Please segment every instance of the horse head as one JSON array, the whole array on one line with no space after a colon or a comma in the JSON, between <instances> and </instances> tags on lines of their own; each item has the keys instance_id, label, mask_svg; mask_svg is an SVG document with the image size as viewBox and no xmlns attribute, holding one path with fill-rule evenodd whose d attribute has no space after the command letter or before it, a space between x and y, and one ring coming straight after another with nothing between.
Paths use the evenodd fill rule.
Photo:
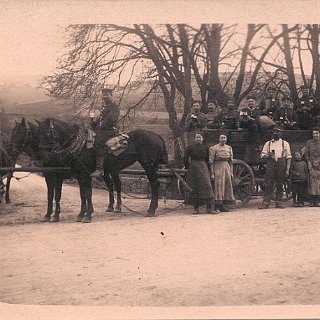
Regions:
<instances>
[{"instance_id":1,"label":"horse head","mask_svg":"<svg viewBox=\"0 0 320 320\"><path fill-rule=\"evenodd\" d=\"M53 118L48 118L44 120L37 123L39 123L40 144L45 145L54 145L67 146L71 144L75 137L78 131L78 127L65 121L59 119Z\"/></svg>"},{"instance_id":2,"label":"horse head","mask_svg":"<svg viewBox=\"0 0 320 320\"><path fill-rule=\"evenodd\" d=\"M21 122L16 121L16 123L12 131L9 144L11 153L14 158L18 158L16 157L23 152L30 153L30 148L33 149L36 144L37 146L37 131L35 125L34 125L30 123L26 122L25 118L22 118Z\"/></svg>"},{"instance_id":3,"label":"horse head","mask_svg":"<svg viewBox=\"0 0 320 320\"><path fill-rule=\"evenodd\" d=\"M39 132L40 146L54 146L59 145L59 132L58 132L53 120L49 118L46 119L42 121L38 121L39 128Z\"/></svg>"},{"instance_id":4,"label":"horse head","mask_svg":"<svg viewBox=\"0 0 320 320\"><path fill-rule=\"evenodd\" d=\"M13 129L11 134L10 141L11 150L14 156L16 156L21 153L23 152L26 142L29 136L29 132L27 124L25 118L22 118L21 122L15 121L15 125Z\"/></svg>"}]
</instances>

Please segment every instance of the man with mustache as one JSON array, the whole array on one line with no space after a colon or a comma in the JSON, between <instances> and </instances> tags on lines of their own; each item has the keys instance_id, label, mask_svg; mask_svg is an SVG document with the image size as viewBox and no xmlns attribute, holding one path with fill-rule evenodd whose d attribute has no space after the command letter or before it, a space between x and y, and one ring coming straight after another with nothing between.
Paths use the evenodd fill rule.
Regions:
<instances>
[{"instance_id":1,"label":"man with mustache","mask_svg":"<svg viewBox=\"0 0 320 320\"><path fill-rule=\"evenodd\" d=\"M281 209L285 208L282 203L283 189L283 185L286 179L289 174L291 163L291 152L289 143L281 138L281 128L277 126L273 130L272 135L272 139L266 142L262 150L261 155L262 159L267 162L266 167L266 186L262 203L259 207L259 209L265 209L269 208L273 191L276 185L276 207Z\"/></svg>"}]
</instances>

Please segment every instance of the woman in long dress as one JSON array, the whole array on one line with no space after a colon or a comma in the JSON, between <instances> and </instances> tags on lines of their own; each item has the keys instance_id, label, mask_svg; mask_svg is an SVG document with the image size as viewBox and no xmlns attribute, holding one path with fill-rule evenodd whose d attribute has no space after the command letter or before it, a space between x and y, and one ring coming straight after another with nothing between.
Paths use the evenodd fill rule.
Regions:
<instances>
[{"instance_id":1,"label":"woman in long dress","mask_svg":"<svg viewBox=\"0 0 320 320\"><path fill-rule=\"evenodd\" d=\"M186 181L190 187L191 187L192 191L187 191L186 194L185 204L194 206L194 213L197 214L199 213L199 207L206 204L207 213L217 213L212 207L214 201L214 197L210 179L209 166L208 168L209 154L209 149L207 145L203 145L203 137L201 133L195 133L195 142L191 145L187 147L185 152L183 161L186 169L188 169L186 176ZM189 159L191 161L189 164Z\"/></svg>"},{"instance_id":2,"label":"woman in long dress","mask_svg":"<svg viewBox=\"0 0 320 320\"><path fill-rule=\"evenodd\" d=\"M306 143L305 151L304 155L307 162L309 171L308 188L308 192L310 196L310 207L319 207L320 203L320 128L313 128L312 133L313 138Z\"/></svg>"},{"instance_id":3,"label":"woman in long dress","mask_svg":"<svg viewBox=\"0 0 320 320\"><path fill-rule=\"evenodd\" d=\"M209 160L210 164L211 178L214 182L214 186L215 206L216 210L219 210L225 212L230 210L224 206L224 203L234 203L235 199L233 191L232 178L233 180L233 167L232 163L233 159L233 152L232 147L226 144L227 140L227 136L222 133L219 137L219 143L209 148Z\"/></svg>"}]
</instances>

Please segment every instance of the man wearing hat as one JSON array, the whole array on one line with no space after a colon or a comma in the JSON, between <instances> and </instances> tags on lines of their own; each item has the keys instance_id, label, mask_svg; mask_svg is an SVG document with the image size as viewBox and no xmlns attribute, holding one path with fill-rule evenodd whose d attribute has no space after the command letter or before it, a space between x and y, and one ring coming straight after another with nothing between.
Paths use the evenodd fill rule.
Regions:
<instances>
[{"instance_id":1,"label":"man wearing hat","mask_svg":"<svg viewBox=\"0 0 320 320\"><path fill-rule=\"evenodd\" d=\"M118 105L113 102L112 99L112 89L102 89L102 103L101 112L98 121L99 129L104 130L109 130L114 131L113 128L116 128L117 123L119 115L119 109Z\"/></svg>"},{"instance_id":2,"label":"man wearing hat","mask_svg":"<svg viewBox=\"0 0 320 320\"><path fill-rule=\"evenodd\" d=\"M205 125L204 123L205 128L212 129L216 129L221 127L222 123L222 110L220 106L218 105L216 100L212 100L208 101L208 110L206 114L205 115Z\"/></svg>"},{"instance_id":3,"label":"man wearing hat","mask_svg":"<svg viewBox=\"0 0 320 320\"><path fill-rule=\"evenodd\" d=\"M102 173L103 163L105 152L105 142L109 139L117 135L117 123L120 112L119 110L119 106L112 101L112 89L106 88L102 90L102 105L100 115L96 121L92 121L92 127L97 133L94 144L94 147L96 151L97 159L97 170L91 175L96 176L100 176Z\"/></svg>"},{"instance_id":4,"label":"man wearing hat","mask_svg":"<svg viewBox=\"0 0 320 320\"><path fill-rule=\"evenodd\" d=\"M305 85L304 84L301 88L301 93L302 95L296 103L295 106L296 111L298 119L298 125L300 129L305 130L311 129L314 125L317 125L319 113L319 104L317 100L311 95L310 94L309 87Z\"/></svg>"},{"instance_id":5,"label":"man wearing hat","mask_svg":"<svg viewBox=\"0 0 320 320\"><path fill-rule=\"evenodd\" d=\"M201 132L204 127L205 123L205 116L201 111L201 102L197 100L194 100L192 104L192 108L191 113L190 113L186 116L185 123L185 131L190 133L191 132Z\"/></svg>"},{"instance_id":6,"label":"man wearing hat","mask_svg":"<svg viewBox=\"0 0 320 320\"><path fill-rule=\"evenodd\" d=\"M274 114L276 111L280 106L280 101L275 96L275 90L273 87L269 87L267 90L267 98L261 102L260 107L261 115L263 115L267 116L272 119Z\"/></svg>"},{"instance_id":7,"label":"man wearing hat","mask_svg":"<svg viewBox=\"0 0 320 320\"><path fill-rule=\"evenodd\" d=\"M249 137L253 139L258 143L260 142L260 110L258 107L257 101L256 97L252 96L248 96L247 99L247 106L243 108L240 112L239 124L240 128L244 128L248 130L249 132Z\"/></svg>"},{"instance_id":8,"label":"man wearing hat","mask_svg":"<svg viewBox=\"0 0 320 320\"><path fill-rule=\"evenodd\" d=\"M283 102L282 103L281 107L276 110L274 114L273 119L279 126L286 130L297 129L298 129L297 124L298 118L297 120L297 115L292 105L292 99L288 96L283 96L281 100Z\"/></svg>"},{"instance_id":9,"label":"man wearing hat","mask_svg":"<svg viewBox=\"0 0 320 320\"><path fill-rule=\"evenodd\" d=\"M289 143L281 138L281 128L278 126L274 126L272 133L272 139L265 143L261 153L261 158L266 161L266 186L262 203L259 207L259 209L265 209L269 208L273 191L276 185L276 207L281 209L285 208L282 203L283 189L283 185L286 179L289 174L291 163L291 151Z\"/></svg>"}]
</instances>

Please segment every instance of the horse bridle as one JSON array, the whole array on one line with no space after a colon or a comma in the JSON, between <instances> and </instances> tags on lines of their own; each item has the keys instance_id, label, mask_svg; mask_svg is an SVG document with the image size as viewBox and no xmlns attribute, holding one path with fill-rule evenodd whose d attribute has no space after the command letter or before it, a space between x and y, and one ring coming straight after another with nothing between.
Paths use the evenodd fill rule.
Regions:
<instances>
[{"instance_id":1,"label":"horse bridle","mask_svg":"<svg viewBox=\"0 0 320 320\"><path fill-rule=\"evenodd\" d=\"M23 152L24 149L28 139L30 137L31 133L31 129L28 123L25 123L26 132L23 138L22 142L19 147L19 150L17 147L16 142L14 142L14 147L18 150L18 154L19 153Z\"/></svg>"}]
</instances>

